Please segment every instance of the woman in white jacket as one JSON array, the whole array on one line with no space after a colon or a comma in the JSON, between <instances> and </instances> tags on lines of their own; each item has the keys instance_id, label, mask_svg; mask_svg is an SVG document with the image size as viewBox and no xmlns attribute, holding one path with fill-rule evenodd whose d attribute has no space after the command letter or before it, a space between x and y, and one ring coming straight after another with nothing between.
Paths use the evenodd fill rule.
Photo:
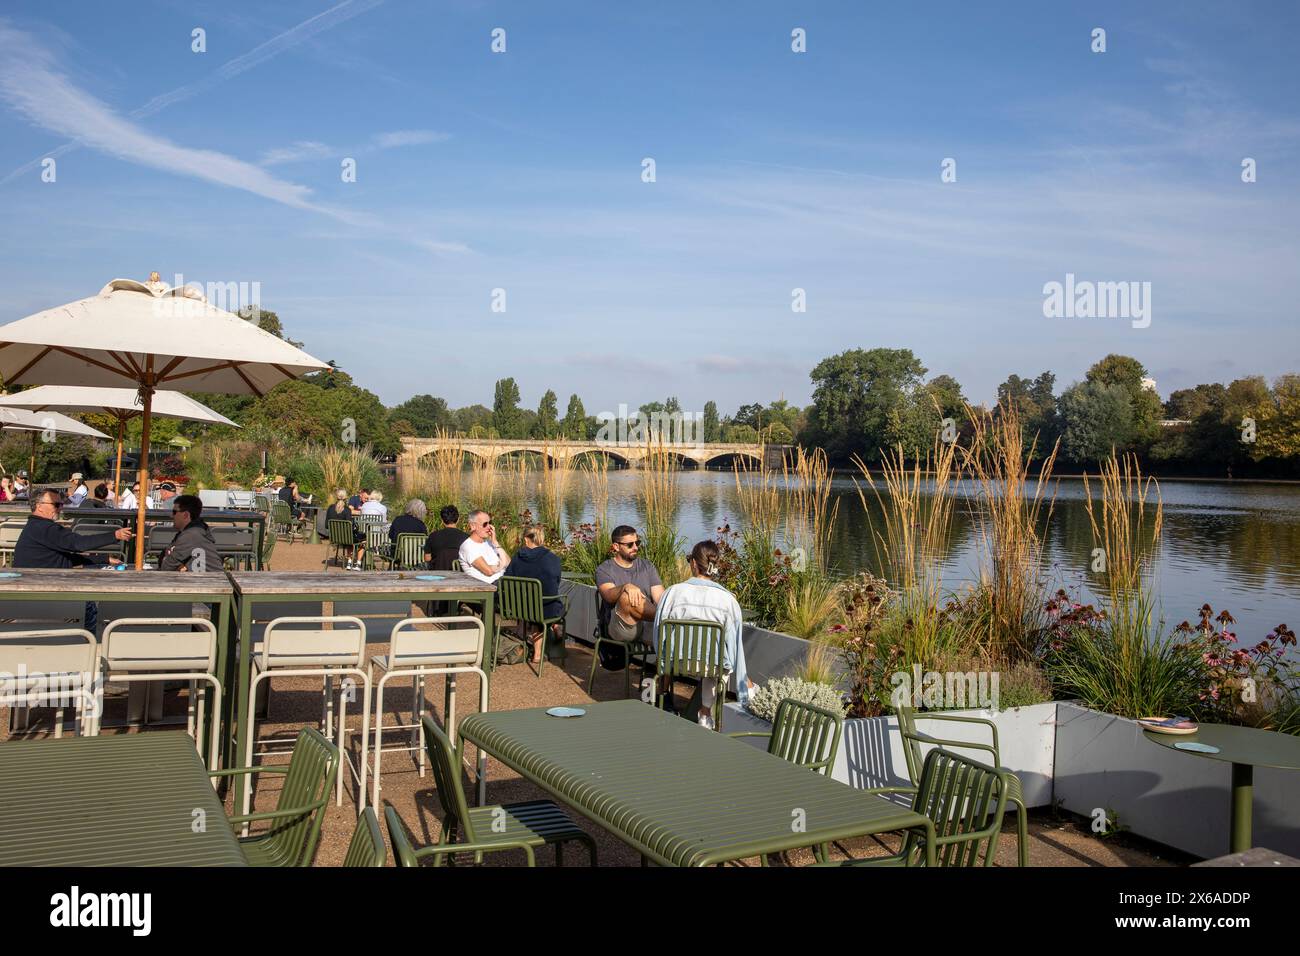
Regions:
<instances>
[{"instance_id":1,"label":"woman in white jacket","mask_svg":"<svg viewBox=\"0 0 1300 956\"><path fill-rule=\"evenodd\" d=\"M724 671L735 675L738 695L742 703L746 703L753 687L747 677L742 638L743 628L741 609L735 597L722 585L714 579L718 573L719 551L714 541L702 541L694 546L687 560L693 577L666 589L657 607L654 622L655 645L657 649L660 622L667 620L693 620L722 624L723 638ZM701 705L697 718L700 725L713 729L712 709L717 691L716 680L706 679L701 682Z\"/></svg>"}]
</instances>

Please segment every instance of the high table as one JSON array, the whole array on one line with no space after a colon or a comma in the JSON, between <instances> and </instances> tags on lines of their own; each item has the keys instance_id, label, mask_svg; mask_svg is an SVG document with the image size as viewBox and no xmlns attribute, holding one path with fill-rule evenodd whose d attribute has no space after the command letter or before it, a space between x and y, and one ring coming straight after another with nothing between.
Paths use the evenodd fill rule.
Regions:
<instances>
[{"instance_id":1,"label":"high table","mask_svg":"<svg viewBox=\"0 0 1300 956\"><path fill-rule=\"evenodd\" d=\"M584 705L584 717L550 717L543 708L473 714L460 721L460 739L474 744L661 865L702 866L913 827L926 829L926 863L933 865L933 824L924 815L798 766L634 699Z\"/></svg>"},{"instance_id":2,"label":"high table","mask_svg":"<svg viewBox=\"0 0 1300 956\"><path fill-rule=\"evenodd\" d=\"M181 731L158 731L139 734L16 741L0 744L0 864L14 866L244 866L248 865L191 738Z\"/></svg>"},{"instance_id":3,"label":"high table","mask_svg":"<svg viewBox=\"0 0 1300 956\"><path fill-rule=\"evenodd\" d=\"M239 626L237 665L237 692L226 695L231 707L229 726L235 727L234 755L244 755L247 742L247 722L252 626L258 604L349 602L381 601L387 599L418 601L444 600L481 605L485 631L485 655L490 653L495 586L481 582L462 572L441 571L337 572L263 572L230 572L228 576L234 587ZM239 788L236 816L247 813L243 788Z\"/></svg>"},{"instance_id":4,"label":"high table","mask_svg":"<svg viewBox=\"0 0 1300 956\"><path fill-rule=\"evenodd\" d=\"M184 605L172 616L191 617L190 605L196 603L209 604L217 635L216 673L222 684L223 698L228 698L233 675L230 624L234 590L225 573L168 572L153 570L137 571L133 568L117 571L100 568L68 569L20 569L0 571L0 601L65 601L74 600L99 603L155 603ZM220 715L208 712L207 720L220 719ZM205 740L209 738L201 734L198 739Z\"/></svg>"},{"instance_id":5,"label":"high table","mask_svg":"<svg viewBox=\"0 0 1300 956\"><path fill-rule=\"evenodd\" d=\"M1300 771L1300 737L1248 727L1201 723L1196 733L1189 735L1173 735L1144 730L1144 735L1152 742L1187 755L1232 763L1232 782L1230 838L1230 853L1241 853L1251 848L1252 836L1253 768L1259 766ZM1218 753L1203 753L1178 749L1176 745L1183 742L1198 742L1219 748Z\"/></svg>"}]
</instances>

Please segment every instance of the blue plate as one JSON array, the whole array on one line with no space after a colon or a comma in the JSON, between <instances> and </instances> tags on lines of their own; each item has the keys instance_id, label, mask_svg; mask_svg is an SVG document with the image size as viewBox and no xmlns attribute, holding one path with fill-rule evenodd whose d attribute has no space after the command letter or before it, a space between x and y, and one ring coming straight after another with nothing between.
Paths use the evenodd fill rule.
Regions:
<instances>
[{"instance_id":1,"label":"blue plate","mask_svg":"<svg viewBox=\"0 0 1300 956\"><path fill-rule=\"evenodd\" d=\"M586 713L585 709L572 707L560 706L549 708L546 712L548 715L556 717L578 717L582 716Z\"/></svg>"},{"instance_id":2,"label":"blue plate","mask_svg":"<svg viewBox=\"0 0 1300 956\"><path fill-rule=\"evenodd\" d=\"M423 575L416 575L414 579L425 581L438 581L447 579L445 575L438 575L427 574Z\"/></svg>"},{"instance_id":3,"label":"blue plate","mask_svg":"<svg viewBox=\"0 0 1300 956\"><path fill-rule=\"evenodd\" d=\"M1177 749L1199 753L1215 754L1220 752L1220 748L1210 745L1197 742L1180 742L1173 745Z\"/></svg>"},{"instance_id":4,"label":"blue plate","mask_svg":"<svg viewBox=\"0 0 1300 956\"><path fill-rule=\"evenodd\" d=\"M9 571L5 572L0 572L0 579L10 579L17 578L21 577L21 572L16 572Z\"/></svg>"}]
</instances>

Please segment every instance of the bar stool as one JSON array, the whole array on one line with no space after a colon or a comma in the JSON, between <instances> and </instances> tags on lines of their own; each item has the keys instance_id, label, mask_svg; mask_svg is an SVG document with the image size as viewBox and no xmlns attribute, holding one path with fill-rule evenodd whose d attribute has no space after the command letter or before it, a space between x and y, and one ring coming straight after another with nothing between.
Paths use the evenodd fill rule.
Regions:
<instances>
[{"instance_id":1,"label":"bar stool","mask_svg":"<svg viewBox=\"0 0 1300 956\"><path fill-rule=\"evenodd\" d=\"M117 618L105 627L102 637L102 664L104 681L125 683L188 680L186 728L202 755L202 728L205 715L205 698L198 693L198 683L202 681L210 686L212 723L207 753L209 770L216 770L218 761L222 686L216 674L217 631L211 621L201 618ZM103 683L98 688L99 712L102 713Z\"/></svg>"},{"instance_id":2,"label":"bar stool","mask_svg":"<svg viewBox=\"0 0 1300 956\"><path fill-rule=\"evenodd\" d=\"M79 736L97 735L96 709L99 668L98 644L90 631L79 628L0 632L0 704L24 709L36 706L52 706L55 710L54 736L61 739L64 709L72 701L76 712L75 728Z\"/></svg>"},{"instance_id":3,"label":"bar stool","mask_svg":"<svg viewBox=\"0 0 1300 956\"><path fill-rule=\"evenodd\" d=\"M445 721L449 738L455 739L455 678L458 673L475 673L480 679L480 711L488 712L488 678L482 667L485 633L483 622L477 617L467 616L407 618L396 624L391 633L389 654L372 657L371 667L383 672L376 685L376 703L374 729L374 766L372 806L380 806L382 752L416 752L420 777L425 775L425 740L421 718L425 705L424 686L426 677L444 675L447 682L447 709ZM384 686L394 678L413 678L413 724L383 725ZM382 733L386 730L408 729L412 731L409 745L383 748ZM479 751L480 803L484 798L484 755ZM442 625L439 629L428 628L429 624Z\"/></svg>"},{"instance_id":4,"label":"bar stool","mask_svg":"<svg viewBox=\"0 0 1300 956\"><path fill-rule=\"evenodd\" d=\"M336 805L342 805L343 767L351 771L359 784L357 800L358 810L364 808L372 683L368 671L361 668L365 656L366 628L360 617L341 616L293 616L276 618L267 624L260 643L252 648L253 673L249 689L247 720L248 734L243 766L253 767L257 693L259 683L276 677L319 676L324 678L322 723L327 739L333 736L334 704L334 677L355 676L363 685L361 748L358 771L346 749L346 709L350 694L341 688L338 712L338 742L342 763L336 781ZM244 806L250 801L252 780L249 773L244 780ZM324 627L300 628L291 626L303 624L336 626L349 624L354 627L337 630ZM266 756L276 751L262 750L256 756Z\"/></svg>"}]
</instances>

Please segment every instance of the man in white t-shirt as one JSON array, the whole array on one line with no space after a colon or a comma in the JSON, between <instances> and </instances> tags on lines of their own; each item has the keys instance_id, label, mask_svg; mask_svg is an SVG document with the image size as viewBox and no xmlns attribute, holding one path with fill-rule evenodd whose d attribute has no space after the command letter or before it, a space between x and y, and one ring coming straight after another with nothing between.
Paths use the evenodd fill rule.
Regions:
<instances>
[{"instance_id":1,"label":"man in white t-shirt","mask_svg":"<svg viewBox=\"0 0 1300 956\"><path fill-rule=\"evenodd\" d=\"M493 583L504 574L510 562L510 557L497 542L495 530L491 522L491 516L486 512L477 509L468 517L469 537L460 545L459 558L464 572L485 583Z\"/></svg>"}]
</instances>

